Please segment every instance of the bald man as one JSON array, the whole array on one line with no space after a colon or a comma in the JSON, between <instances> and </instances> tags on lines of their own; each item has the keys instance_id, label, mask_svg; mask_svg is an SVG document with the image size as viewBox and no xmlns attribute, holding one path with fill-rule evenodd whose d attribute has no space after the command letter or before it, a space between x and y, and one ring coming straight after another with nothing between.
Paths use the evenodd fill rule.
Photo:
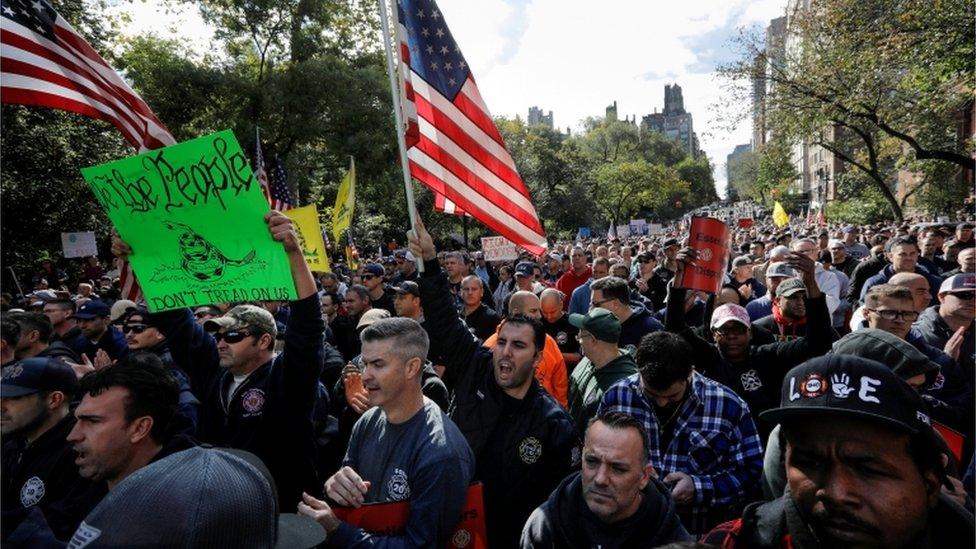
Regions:
<instances>
[{"instance_id":1,"label":"bald man","mask_svg":"<svg viewBox=\"0 0 976 549\"><path fill-rule=\"evenodd\" d=\"M484 281L477 275L468 275L462 279L460 288L463 307L464 320L469 329L480 340L490 337L495 331L500 321L500 317L494 310L483 303L485 288Z\"/></svg>"},{"instance_id":2,"label":"bald man","mask_svg":"<svg viewBox=\"0 0 976 549\"><path fill-rule=\"evenodd\" d=\"M567 366L567 374L571 374L577 363L581 360L580 345L577 336L580 331L569 322L569 317L564 310L565 294L553 288L548 288L541 293L541 303L542 321L545 332L555 340L562 354Z\"/></svg>"},{"instance_id":3,"label":"bald man","mask_svg":"<svg viewBox=\"0 0 976 549\"><path fill-rule=\"evenodd\" d=\"M568 375L565 360L555 339L547 334L542 356L535 370L535 376L544 389L565 408L568 404ZM529 291L520 290L512 294L509 300L508 309L506 317L511 317L519 314L542 321L542 306L539 297ZM494 334L484 341L484 346L490 349L495 348L498 332L504 324L503 319Z\"/></svg>"},{"instance_id":4,"label":"bald man","mask_svg":"<svg viewBox=\"0 0 976 549\"><path fill-rule=\"evenodd\" d=\"M921 313L928 307L931 300L931 295L930 284L927 278L921 274L904 272L906 273L897 273L890 278L887 283L908 288L912 292L913 300L913 307L916 312Z\"/></svg>"}]
</instances>

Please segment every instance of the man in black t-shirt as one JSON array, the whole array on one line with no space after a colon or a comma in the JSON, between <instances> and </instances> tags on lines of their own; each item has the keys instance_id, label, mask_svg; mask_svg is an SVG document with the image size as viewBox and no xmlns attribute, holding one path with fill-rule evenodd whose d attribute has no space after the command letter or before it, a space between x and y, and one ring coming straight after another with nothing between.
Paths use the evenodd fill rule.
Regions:
<instances>
[{"instance_id":1,"label":"man in black t-shirt","mask_svg":"<svg viewBox=\"0 0 976 549\"><path fill-rule=\"evenodd\" d=\"M577 336L580 330L571 324L563 308L563 304L565 297L563 293L553 288L542 291L541 298L542 324L545 332L555 340L566 362L567 376L571 374L573 369L582 357Z\"/></svg>"}]
</instances>

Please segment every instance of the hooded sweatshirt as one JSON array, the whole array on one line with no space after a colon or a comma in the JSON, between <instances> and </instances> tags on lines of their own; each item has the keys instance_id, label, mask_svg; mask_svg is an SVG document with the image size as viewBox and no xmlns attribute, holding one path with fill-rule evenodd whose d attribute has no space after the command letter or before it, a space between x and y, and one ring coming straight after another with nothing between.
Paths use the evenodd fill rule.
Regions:
<instances>
[{"instance_id":1,"label":"hooded sweatshirt","mask_svg":"<svg viewBox=\"0 0 976 549\"><path fill-rule=\"evenodd\" d=\"M631 300L630 307L633 314L625 321L621 322L621 332L618 345L622 348L633 345L632 346L637 347L644 335L664 329L664 325L653 316L653 312L647 310L647 307L642 303Z\"/></svg>"},{"instance_id":2,"label":"hooded sweatshirt","mask_svg":"<svg viewBox=\"0 0 976 549\"><path fill-rule=\"evenodd\" d=\"M523 530L520 544L523 549L534 548L599 548L603 549L624 548L650 548L681 541L694 541L679 521L673 502L667 495L668 489L658 479L652 478L642 492L642 498L640 506L634 515L612 524L605 523L590 511L583 496L581 474L577 472L565 478L547 500L532 513Z\"/></svg>"},{"instance_id":3,"label":"hooded sweatshirt","mask_svg":"<svg viewBox=\"0 0 976 549\"><path fill-rule=\"evenodd\" d=\"M590 418L595 416L603 395L609 387L618 381L637 372L637 367L632 355L626 351L621 351L619 355L601 368L595 368L589 358L584 357L574 370L570 380L569 395L569 412L581 434L585 434L585 429Z\"/></svg>"}]
</instances>

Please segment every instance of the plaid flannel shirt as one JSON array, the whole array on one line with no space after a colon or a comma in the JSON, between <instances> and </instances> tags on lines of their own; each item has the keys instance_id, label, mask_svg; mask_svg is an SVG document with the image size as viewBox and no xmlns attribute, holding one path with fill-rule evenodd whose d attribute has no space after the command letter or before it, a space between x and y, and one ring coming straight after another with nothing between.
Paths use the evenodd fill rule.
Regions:
<instances>
[{"instance_id":1,"label":"plaid flannel shirt","mask_svg":"<svg viewBox=\"0 0 976 549\"><path fill-rule=\"evenodd\" d=\"M678 507L679 515L689 532L698 537L710 528L708 514L709 508L734 506L747 503L746 498L757 489L763 465L762 446L747 404L727 387L694 371L688 398L682 403L669 447L662 453L659 441L658 419L642 390L638 373L617 382L607 391L600 405L599 413L614 411L629 414L642 423L648 431L651 463L662 479L669 473L680 472L688 474L694 482L695 496L692 504Z\"/></svg>"}]
</instances>

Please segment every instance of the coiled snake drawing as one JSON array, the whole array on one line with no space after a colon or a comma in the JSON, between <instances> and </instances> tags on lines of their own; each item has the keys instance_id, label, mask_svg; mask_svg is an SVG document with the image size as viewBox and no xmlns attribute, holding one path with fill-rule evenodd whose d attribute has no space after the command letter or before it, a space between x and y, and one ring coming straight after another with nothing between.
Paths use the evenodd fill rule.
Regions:
<instances>
[{"instance_id":1,"label":"coiled snake drawing","mask_svg":"<svg viewBox=\"0 0 976 549\"><path fill-rule=\"evenodd\" d=\"M180 267L189 276L197 280L208 282L220 280L223 276L227 266L243 266L252 262L255 258L256 253L253 249L242 259L234 260L227 258L217 247L188 226L179 222L163 221L164 225L169 229L178 233L178 242L181 259Z\"/></svg>"}]
</instances>

